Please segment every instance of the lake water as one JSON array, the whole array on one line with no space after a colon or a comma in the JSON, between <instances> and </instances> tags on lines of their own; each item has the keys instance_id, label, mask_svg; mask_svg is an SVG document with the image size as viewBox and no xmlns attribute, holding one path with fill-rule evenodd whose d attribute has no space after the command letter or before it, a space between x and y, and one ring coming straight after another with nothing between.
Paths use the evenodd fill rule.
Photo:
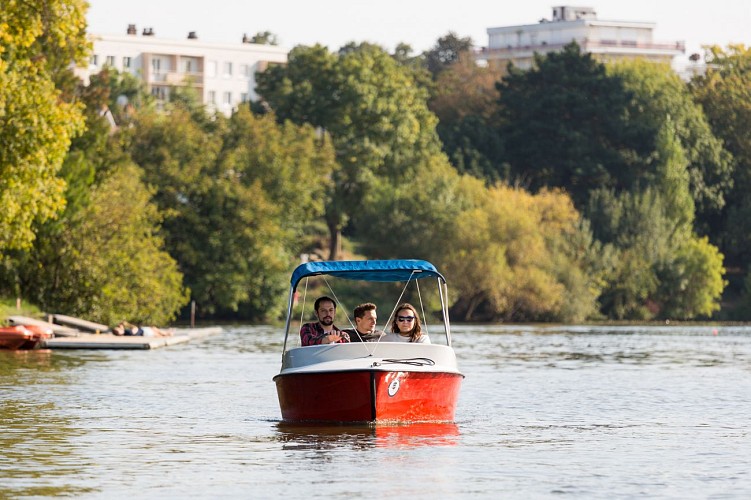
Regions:
<instances>
[{"instance_id":1,"label":"lake water","mask_svg":"<svg viewBox=\"0 0 751 500\"><path fill-rule=\"evenodd\" d=\"M751 498L751 327L595 327L463 326L452 329L460 367L465 374L455 424L378 427L358 426L299 427L281 424L273 377L280 367L281 339L278 329L262 326L226 327L223 334L196 342L149 351L72 351L0 352L0 498L67 496L79 498L479 498Z\"/></svg>"}]
</instances>

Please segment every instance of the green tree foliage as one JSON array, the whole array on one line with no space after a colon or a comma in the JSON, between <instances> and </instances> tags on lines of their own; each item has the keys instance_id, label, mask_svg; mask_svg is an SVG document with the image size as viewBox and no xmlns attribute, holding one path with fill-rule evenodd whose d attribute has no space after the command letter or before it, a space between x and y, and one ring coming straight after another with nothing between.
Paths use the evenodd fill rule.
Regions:
<instances>
[{"instance_id":1,"label":"green tree foliage","mask_svg":"<svg viewBox=\"0 0 751 500\"><path fill-rule=\"evenodd\" d=\"M93 77L89 86L79 88L77 92L85 106L86 131L74 140L58 175L65 181L65 209L58 219L35 224L33 230L38 236L31 248L6 254L4 273L0 273L0 289L38 304L47 310L79 315L105 323L123 319L161 324L174 318L187 299L175 261L165 251L159 228L161 216L150 200L151 192L141 182L142 172L130 163L121 150L117 135L101 111L107 109L111 88L117 87L112 74L105 72Z\"/></svg>"},{"instance_id":2,"label":"green tree foliage","mask_svg":"<svg viewBox=\"0 0 751 500\"><path fill-rule=\"evenodd\" d=\"M85 37L85 2L56 0L22 2L11 0L0 7L0 250L29 247L34 238L32 223L55 217L64 206L64 182L56 175L61 166L72 137L81 131L83 122L80 105L64 100L54 81L72 61L81 61L85 58L88 47Z\"/></svg>"},{"instance_id":3,"label":"green tree foliage","mask_svg":"<svg viewBox=\"0 0 751 500\"><path fill-rule=\"evenodd\" d=\"M656 140L656 151L655 158L656 168L654 186L662 194L665 205L666 217L674 222L676 231L691 231L692 223L694 219L694 200L690 192L690 178L688 168L688 162L676 135L672 120L668 117L663 126L658 132Z\"/></svg>"},{"instance_id":4,"label":"green tree foliage","mask_svg":"<svg viewBox=\"0 0 751 500\"><path fill-rule=\"evenodd\" d=\"M533 192L545 187L565 187L579 207L585 205L590 189L631 185L637 172L629 160L636 155L623 133L627 128L625 109L630 97L620 80L607 75L604 65L595 61L590 54L582 54L577 44L573 42L562 51L535 57L535 68L525 72L510 66L509 73L499 85L502 124L501 129L510 168L510 180L529 187Z\"/></svg>"},{"instance_id":5,"label":"green tree foliage","mask_svg":"<svg viewBox=\"0 0 751 500\"><path fill-rule=\"evenodd\" d=\"M667 318L694 318L698 317L709 318L715 312L720 310L719 300L727 283L723 278L725 271L723 264L724 257L715 246L710 243L707 237L699 237L693 236L676 249L670 266L661 278L660 295L662 310L660 316Z\"/></svg>"},{"instance_id":6,"label":"green tree foliage","mask_svg":"<svg viewBox=\"0 0 751 500\"><path fill-rule=\"evenodd\" d=\"M245 319L261 319L275 312L291 261L299 251L308 219L321 215L325 191L334 160L332 147L310 127L278 126L273 115L256 117L243 107L228 121L216 115L214 122L196 119L196 109L187 109L188 101L179 99L169 107L167 114L145 113L138 118L129 147L132 157L145 169L147 182L156 188L155 199L166 215L163 225L168 248L178 261L200 310L205 314L235 314Z\"/></svg>"},{"instance_id":7,"label":"green tree foliage","mask_svg":"<svg viewBox=\"0 0 751 500\"><path fill-rule=\"evenodd\" d=\"M279 45L278 37L270 31L266 31L256 33L252 38L251 36L250 42L256 44L276 46Z\"/></svg>"},{"instance_id":8,"label":"green tree foliage","mask_svg":"<svg viewBox=\"0 0 751 500\"><path fill-rule=\"evenodd\" d=\"M32 250L22 254L16 259L20 295L48 310L59 311L110 324L122 319L153 324L163 324L174 318L179 309L188 302L176 263L165 250L159 232L160 217L155 206L150 203L150 192L140 183L141 172L133 165L123 164L111 168L107 175L91 189L90 202L43 232L55 234L55 239L39 239Z\"/></svg>"},{"instance_id":9,"label":"green tree foliage","mask_svg":"<svg viewBox=\"0 0 751 500\"><path fill-rule=\"evenodd\" d=\"M592 220L596 238L615 250L612 268L606 277L607 284L600 298L602 312L608 317L619 319L644 319L661 318L690 319L700 316L709 316L718 309L719 300L724 286L722 256L706 239L698 238L691 233L690 222L674 218L674 208L665 202L665 196L654 186L639 192L626 192L616 195L613 191L597 190L592 193L586 215Z\"/></svg>"},{"instance_id":10,"label":"green tree foliage","mask_svg":"<svg viewBox=\"0 0 751 500\"><path fill-rule=\"evenodd\" d=\"M685 164L689 182L688 186L696 211L698 229L704 233L712 233L712 226L726 202L727 195L732 185L731 172L731 158L719 139L714 135L701 108L694 102L686 85L669 66L642 60L629 60L607 65L608 74L621 80L632 97L628 105L628 125L631 137L637 137L640 145L636 148L642 153L641 165L638 170L642 172L641 185L653 183L666 155L681 155ZM670 129L671 138L665 138L666 128ZM674 151L665 153L662 148L667 147ZM674 200L665 199L668 205Z\"/></svg>"},{"instance_id":11,"label":"green tree foliage","mask_svg":"<svg viewBox=\"0 0 751 500\"><path fill-rule=\"evenodd\" d=\"M722 248L730 260L737 265L743 263L746 268L751 257L751 200L748 195L751 188L751 134L747 131L751 130L751 49L741 45L730 45L724 49L718 46L710 46L705 49L706 73L697 77L692 81L691 89L697 101L701 104L715 134L723 140L726 147L732 154L735 160L733 176L734 186L730 194L722 223L716 225L723 228Z\"/></svg>"},{"instance_id":12,"label":"green tree foliage","mask_svg":"<svg viewBox=\"0 0 751 500\"><path fill-rule=\"evenodd\" d=\"M74 264L74 269L87 275L91 285L89 297L78 293L65 296L65 287L60 290L62 297L54 302L59 306L64 306L75 315L82 315L111 323L119 319L129 318L133 321L148 324L163 324L173 319L182 306L187 304L188 296L182 285L182 276L174 259L165 251L159 228L160 216L156 206L150 202L151 193L141 184L141 172L133 166L125 164L112 170L93 191L91 204L74 218L72 229L79 235L76 251L80 256Z\"/></svg>"},{"instance_id":13,"label":"green tree foliage","mask_svg":"<svg viewBox=\"0 0 751 500\"><path fill-rule=\"evenodd\" d=\"M359 212L368 187L374 178L388 179L392 186L411 177L416 171L433 161L435 156L440 154L440 145L435 130L436 119L426 106L427 91L416 84L414 71L401 65L380 47L365 43L345 47L335 56L320 46L295 48L291 52L286 66L273 67L258 76L258 92L277 114L280 121L289 120L299 124L308 123L329 133L336 151L337 169L333 172L334 190L327 200L326 219L330 234L330 258L336 259L339 245L339 235L352 214Z\"/></svg>"},{"instance_id":14,"label":"green tree foliage","mask_svg":"<svg viewBox=\"0 0 751 500\"><path fill-rule=\"evenodd\" d=\"M468 37L461 38L454 32L451 32L438 39L434 47L427 51L423 54L426 66L435 79L439 74L457 62L463 57L469 54L473 46L472 38Z\"/></svg>"},{"instance_id":15,"label":"green tree foliage","mask_svg":"<svg viewBox=\"0 0 751 500\"><path fill-rule=\"evenodd\" d=\"M461 176L444 161L438 161L417 171L403 182L395 184L375 178L371 180L361 211L355 216L356 234L361 252L374 258L423 258L440 265L444 262L447 250L452 247L456 221L463 211L475 206L474 196L484 196L483 188L476 180Z\"/></svg>"}]
</instances>

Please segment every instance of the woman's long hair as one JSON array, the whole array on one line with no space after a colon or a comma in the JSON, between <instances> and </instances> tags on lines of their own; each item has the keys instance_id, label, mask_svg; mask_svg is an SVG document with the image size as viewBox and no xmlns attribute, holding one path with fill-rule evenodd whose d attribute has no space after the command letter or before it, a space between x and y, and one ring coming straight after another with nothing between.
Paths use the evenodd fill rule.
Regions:
<instances>
[{"instance_id":1,"label":"woman's long hair","mask_svg":"<svg viewBox=\"0 0 751 500\"><path fill-rule=\"evenodd\" d=\"M412 328L409 332L410 342L416 342L420 339L422 335L420 319L414 306L408 303L402 303L396 308L396 312L393 318L391 330L394 333L401 334L398 325L398 321L399 312L403 310L408 310L412 312L415 318L413 322Z\"/></svg>"}]
</instances>

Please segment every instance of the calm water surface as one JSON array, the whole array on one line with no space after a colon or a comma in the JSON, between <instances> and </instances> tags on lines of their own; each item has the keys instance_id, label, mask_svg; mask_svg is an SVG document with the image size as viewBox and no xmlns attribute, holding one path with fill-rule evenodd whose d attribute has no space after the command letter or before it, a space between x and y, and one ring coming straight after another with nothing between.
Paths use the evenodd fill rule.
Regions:
<instances>
[{"instance_id":1,"label":"calm water surface","mask_svg":"<svg viewBox=\"0 0 751 500\"><path fill-rule=\"evenodd\" d=\"M151 351L78 351L0 352L0 498L67 496L79 498L554 498L751 498L751 327L626 327L598 328L581 327L455 326L453 338L464 380L455 424L377 427L359 426L300 427L281 424L273 377L280 367L280 333L272 327L231 327L217 337Z\"/></svg>"}]
</instances>

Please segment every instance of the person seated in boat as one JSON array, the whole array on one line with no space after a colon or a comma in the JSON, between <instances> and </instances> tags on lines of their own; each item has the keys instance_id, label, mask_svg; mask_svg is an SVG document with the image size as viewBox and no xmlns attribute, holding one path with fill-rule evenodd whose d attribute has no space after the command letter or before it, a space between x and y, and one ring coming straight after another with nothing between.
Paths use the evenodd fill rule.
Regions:
<instances>
[{"instance_id":1,"label":"person seated in boat","mask_svg":"<svg viewBox=\"0 0 751 500\"><path fill-rule=\"evenodd\" d=\"M381 340L383 342L397 342L430 343L427 333L422 332L421 325L416 309L410 303L402 303L397 308L392 324L391 333L386 334Z\"/></svg>"},{"instance_id":2,"label":"person seated in boat","mask_svg":"<svg viewBox=\"0 0 751 500\"><path fill-rule=\"evenodd\" d=\"M377 342L385 333L376 329L377 320L376 305L372 303L364 303L357 306L354 310L353 314L355 321L355 328L342 330L348 334L351 342Z\"/></svg>"},{"instance_id":3,"label":"person seated in boat","mask_svg":"<svg viewBox=\"0 0 751 500\"><path fill-rule=\"evenodd\" d=\"M302 346L337 343L343 343L350 342L349 335L334 325L334 319L336 311L336 304L334 300L326 296L317 298L314 304L315 313L318 321L304 324L300 330L301 342Z\"/></svg>"},{"instance_id":4,"label":"person seated in boat","mask_svg":"<svg viewBox=\"0 0 751 500\"><path fill-rule=\"evenodd\" d=\"M119 336L134 336L157 337L164 337L173 335L172 331L163 330L153 326L144 326L142 327L122 321L116 326L112 328L112 334Z\"/></svg>"}]
</instances>

